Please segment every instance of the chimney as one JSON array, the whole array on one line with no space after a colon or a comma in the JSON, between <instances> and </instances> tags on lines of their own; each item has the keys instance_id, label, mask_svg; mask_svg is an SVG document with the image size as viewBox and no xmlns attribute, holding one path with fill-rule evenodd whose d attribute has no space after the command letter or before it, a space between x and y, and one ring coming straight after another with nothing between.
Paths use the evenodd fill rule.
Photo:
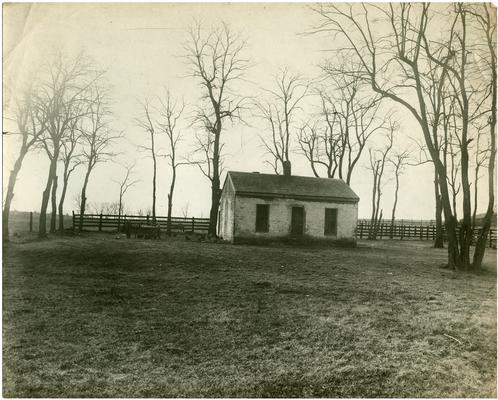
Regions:
<instances>
[{"instance_id":1,"label":"chimney","mask_svg":"<svg viewBox=\"0 0 498 400\"><path fill-rule=\"evenodd\" d=\"M289 161L283 161L283 175L286 176L291 176L291 162Z\"/></svg>"}]
</instances>

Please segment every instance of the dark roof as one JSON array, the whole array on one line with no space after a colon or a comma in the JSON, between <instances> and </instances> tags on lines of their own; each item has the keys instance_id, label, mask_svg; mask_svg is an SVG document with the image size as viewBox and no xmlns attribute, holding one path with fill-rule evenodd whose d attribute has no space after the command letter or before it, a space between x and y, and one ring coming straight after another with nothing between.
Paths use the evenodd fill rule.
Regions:
<instances>
[{"instance_id":1,"label":"dark roof","mask_svg":"<svg viewBox=\"0 0 498 400\"><path fill-rule=\"evenodd\" d=\"M299 176L288 176L269 174L229 171L228 174L233 184L236 194L251 196L264 195L268 196L320 201L333 201L358 202L359 198L347 184L340 179L328 178L322 178Z\"/></svg>"}]
</instances>

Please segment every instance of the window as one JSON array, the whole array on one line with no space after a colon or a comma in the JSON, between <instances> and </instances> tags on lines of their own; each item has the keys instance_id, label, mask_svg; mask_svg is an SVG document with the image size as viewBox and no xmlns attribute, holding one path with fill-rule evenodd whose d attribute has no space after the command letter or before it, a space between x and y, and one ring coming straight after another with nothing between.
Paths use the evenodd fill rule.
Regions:
<instances>
[{"instance_id":1,"label":"window","mask_svg":"<svg viewBox=\"0 0 498 400\"><path fill-rule=\"evenodd\" d=\"M268 232L269 230L269 205L267 204L257 204L256 211L256 232Z\"/></svg>"},{"instance_id":2,"label":"window","mask_svg":"<svg viewBox=\"0 0 498 400\"><path fill-rule=\"evenodd\" d=\"M337 233L337 209L335 208L326 208L325 211L325 219L324 234L327 235L336 235Z\"/></svg>"}]
</instances>

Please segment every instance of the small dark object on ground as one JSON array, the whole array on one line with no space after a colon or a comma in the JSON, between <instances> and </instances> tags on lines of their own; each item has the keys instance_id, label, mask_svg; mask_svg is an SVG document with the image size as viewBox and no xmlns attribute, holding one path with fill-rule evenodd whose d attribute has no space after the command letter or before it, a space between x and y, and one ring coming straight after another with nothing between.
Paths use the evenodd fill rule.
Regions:
<instances>
[{"instance_id":1,"label":"small dark object on ground","mask_svg":"<svg viewBox=\"0 0 498 400\"><path fill-rule=\"evenodd\" d=\"M126 232L127 238L131 238L133 236L134 238L153 239L160 239L160 225L155 225L135 224L127 221L126 228Z\"/></svg>"},{"instance_id":2,"label":"small dark object on ground","mask_svg":"<svg viewBox=\"0 0 498 400\"><path fill-rule=\"evenodd\" d=\"M185 240L188 241L202 241L206 240L206 234L204 233L192 232L190 232L185 234Z\"/></svg>"}]
</instances>

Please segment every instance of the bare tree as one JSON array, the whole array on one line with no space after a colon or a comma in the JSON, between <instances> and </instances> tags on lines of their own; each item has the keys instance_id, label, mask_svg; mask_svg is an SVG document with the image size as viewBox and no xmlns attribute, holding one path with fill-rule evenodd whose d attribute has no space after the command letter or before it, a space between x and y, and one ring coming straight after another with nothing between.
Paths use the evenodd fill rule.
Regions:
<instances>
[{"instance_id":1,"label":"bare tree","mask_svg":"<svg viewBox=\"0 0 498 400\"><path fill-rule=\"evenodd\" d=\"M80 155L76 153L77 146L79 145L81 135L81 131L77 127L79 120L75 119L70 124L69 128L69 133L66 138L62 141L62 150L61 159L63 163L63 184L58 206L59 220L58 228L61 232L64 228L64 204L68 186L70 176L74 171L82 162Z\"/></svg>"},{"instance_id":2,"label":"bare tree","mask_svg":"<svg viewBox=\"0 0 498 400\"><path fill-rule=\"evenodd\" d=\"M40 138L44 133L47 127L46 116L39 116L37 106L34 102L33 86L28 89L24 92L22 98L18 101L14 112L17 125L18 132L12 133L20 136L21 140L19 151L12 170L10 171L7 189L4 202L3 215L3 241L9 241L9 217L11 204L14 196L14 190L18 175L21 169L25 157L32 148L36 147ZM4 132L4 134L12 134L9 132Z\"/></svg>"},{"instance_id":3,"label":"bare tree","mask_svg":"<svg viewBox=\"0 0 498 400\"><path fill-rule=\"evenodd\" d=\"M116 215L118 214L119 206L119 202L103 202L99 203L95 202L89 202L87 206L87 210L91 213L96 214L101 214ZM80 201L79 200L78 203L78 207L80 203ZM139 215L143 215L141 214L139 213Z\"/></svg>"},{"instance_id":4,"label":"bare tree","mask_svg":"<svg viewBox=\"0 0 498 400\"><path fill-rule=\"evenodd\" d=\"M75 110L81 110L80 105L86 102L88 89L94 80L98 78L99 72L93 71L87 60L81 54L73 60L67 62L61 54L49 67L46 79L41 82L36 101L38 110L39 125L46 123L47 128L42 137L41 141L50 161L49 170L45 187L42 197L39 225L39 237L46 237L46 213L53 185L57 178L57 165L63 140L71 123L76 119L82 118L84 114L80 114ZM52 217L53 221L51 225L55 230L56 206L52 195Z\"/></svg>"},{"instance_id":5,"label":"bare tree","mask_svg":"<svg viewBox=\"0 0 498 400\"><path fill-rule=\"evenodd\" d=\"M394 131L398 129L398 123L392 123L387 136L388 142L384 148L380 150L375 150L369 149L369 163L370 161L369 169L371 170L373 178L372 195L372 211L369 230L368 239L375 240L377 236L379 224L381 223L382 217L382 210L380 210L380 201L382 194L382 180L388 156L393 146Z\"/></svg>"},{"instance_id":6,"label":"bare tree","mask_svg":"<svg viewBox=\"0 0 498 400\"><path fill-rule=\"evenodd\" d=\"M271 138L269 139L262 135L260 137L266 150L271 156L272 160L267 162L274 170L277 175L283 168L284 162L290 162L289 155L291 148L292 133L294 126L296 113L300 110L300 103L308 93L309 85L299 74L291 74L286 67L280 71L274 78L276 89L272 90L266 89L265 91L269 93L271 97L267 102L260 102L256 104L260 112L260 116L266 121L271 130Z\"/></svg>"},{"instance_id":7,"label":"bare tree","mask_svg":"<svg viewBox=\"0 0 498 400\"><path fill-rule=\"evenodd\" d=\"M456 220L458 220L458 211L457 204L458 196L462 187L459 179L460 165L460 158L458 152L455 148L455 144L451 142L448 142L448 150L446 150L446 156L450 158L446 162L448 174L447 177L448 185L450 189L451 196L453 209L453 214Z\"/></svg>"},{"instance_id":8,"label":"bare tree","mask_svg":"<svg viewBox=\"0 0 498 400\"><path fill-rule=\"evenodd\" d=\"M71 199L72 201L72 206L73 208L78 210L80 206L81 202L81 193L77 193L73 194L73 195ZM74 213L74 210L73 211Z\"/></svg>"},{"instance_id":9,"label":"bare tree","mask_svg":"<svg viewBox=\"0 0 498 400\"><path fill-rule=\"evenodd\" d=\"M392 165L395 179L395 183L394 198L391 216L391 221L390 234L391 240L393 237L394 226L395 220L396 211L398 200L398 193L400 184L399 179L404 172L407 162L410 157L410 153L407 151L398 152L391 157L390 157L388 161Z\"/></svg>"},{"instance_id":10,"label":"bare tree","mask_svg":"<svg viewBox=\"0 0 498 400\"><path fill-rule=\"evenodd\" d=\"M482 177L480 173L481 171L486 165L489 162L490 150L491 145L489 140L483 147L482 141L485 137L484 128L487 128L487 126L476 126L475 128L477 131L476 146L474 154L474 206L472 216L472 230L475 231L476 227L476 220L478 200L478 194L479 182Z\"/></svg>"},{"instance_id":11,"label":"bare tree","mask_svg":"<svg viewBox=\"0 0 498 400\"><path fill-rule=\"evenodd\" d=\"M419 152L418 160L415 156L407 164L415 167L429 163L433 164L434 171L434 178L433 182L434 188L434 199L435 223L436 223L434 235L434 248L439 249L444 248L444 238L443 215L443 206L439 189L439 177L437 171L432 162L431 158L427 151L427 147L424 142L421 142L412 137L410 137L417 145ZM444 140L440 139L438 135L438 131L436 128L434 139L434 143L439 152L444 152Z\"/></svg>"},{"instance_id":12,"label":"bare tree","mask_svg":"<svg viewBox=\"0 0 498 400\"><path fill-rule=\"evenodd\" d=\"M181 165L188 164L187 162L179 161L178 154L177 154L179 143L182 137L177 124L182 116L185 107L184 103L178 105L177 101L172 98L168 89L164 101L161 100L161 106L160 113L162 122L158 125L163 133L164 132L168 139L168 152L167 156L171 170L171 179L168 197L167 226L167 235L171 237L171 219L173 203L173 198L177 174L177 168Z\"/></svg>"},{"instance_id":13,"label":"bare tree","mask_svg":"<svg viewBox=\"0 0 498 400\"><path fill-rule=\"evenodd\" d=\"M221 194L220 181L220 167L223 142L221 141L225 122L233 122L240 119L240 113L247 99L236 93L234 86L243 79L243 75L249 65L249 61L244 57L243 53L246 43L225 24L206 33L202 31L201 26L198 22L190 31L190 38L185 47L187 62L190 68L189 72L199 83L201 90L201 100L195 118L195 123L201 126L203 131L203 137L197 135L199 142L198 151L204 159L199 161L193 161L209 179L211 183L211 200L210 221L208 235L216 236L219 202Z\"/></svg>"},{"instance_id":14,"label":"bare tree","mask_svg":"<svg viewBox=\"0 0 498 400\"><path fill-rule=\"evenodd\" d=\"M343 60L340 64L336 61L323 64L322 68L326 75L326 87L318 90L321 106L320 119L321 133L317 134L299 135L301 150L310 163L314 173L317 177L317 166L324 167L328 177L337 177L344 180L350 185L352 175L368 140L375 132L386 127L390 112L385 118L379 118L380 96L369 92L361 77L361 70L347 65ZM315 154L310 153L312 146Z\"/></svg>"},{"instance_id":15,"label":"bare tree","mask_svg":"<svg viewBox=\"0 0 498 400\"><path fill-rule=\"evenodd\" d=\"M439 179L436 167L434 169L434 181L433 179L435 202L435 227L434 248L444 248L444 235L442 214L443 210L441 197L439 189ZM426 145L415 140L420 151L419 160L410 160L407 165L414 166L420 166L428 163L432 163L432 161L427 153ZM434 142L439 151L445 147L437 144L439 143L445 143L436 137L435 137Z\"/></svg>"},{"instance_id":16,"label":"bare tree","mask_svg":"<svg viewBox=\"0 0 498 400\"><path fill-rule=\"evenodd\" d=\"M315 8L323 21L316 31L331 32L344 38L349 44L341 49L362 66L362 76L379 95L396 103L408 111L419 124L431 158L437 172L448 241L448 267L453 268L466 268L470 266L469 252L471 236L470 227L470 188L468 169L469 124L478 114L484 98L488 96L479 86L483 81L472 77L477 71L470 64L468 7L462 4L453 4L446 7L445 12L439 13L438 18L431 18L430 4L413 4L404 3L397 5L322 5ZM440 124L439 118L443 113L430 113L430 102L427 97L431 87L440 87L450 84L451 95L457 97L460 130L459 139L461 163L460 177L462 185L462 199L463 219L457 236L457 221L453 213L448 185L447 172L433 136ZM443 33L434 26L441 23L441 18L450 26ZM380 24L390 27L389 33L376 28ZM471 51L480 51L478 43ZM372 16L373 9L377 17Z\"/></svg>"},{"instance_id":17,"label":"bare tree","mask_svg":"<svg viewBox=\"0 0 498 400\"><path fill-rule=\"evenodd\" d=\"M494 184L496 148L496 126L497 78L496 19L496 12L492 5L488 4L481 4L475 11L469 7L469 12L474 16L485 36L486 50L486 54L483 58L488 67L490 77L488 87L490 95L489 106L485 115L488 119L489 134L489 138L488 181L488 206L483 221L483 225L478 237L473 258L472 266L477 269L481 266L486 246L486 242L493 218L494 204L495 199L494 194ZM478 182L475 182L476 187Z\"/></svg>"},{"instance_id":18,"label":"bare tree","mask_svg":"<svg viewBox=\"0 0 498 400\"><path fill-rule=\"evenodd\" d=\"M338 139L332 136L331 132L327 126L323 126L320 122L316 120L312 122L307 122L303 124L298 133L298 142L301 152L309 162L313 173L315 177L320 177L319 166L325 167L326 171L327 177L334 177L337 166L336 159L337 161L336 143ZM334 126L336 113L335 112L331 124Z\"/></svg>"},{"instance_id":19,"label":"bare tree","mask_svg":"<svg viewBox=\"0 0 498 400\"><path fill-rule=\"evenodd\" d=\"M113 181L119 185L119 190L118 213L118 231L120 230L121 220L124 205L123 200L125 195L129 188L130 188L140 181L137 179L132 180L133 170L136 164L135 163L122 166L125 168L125 174L123 178L119 181L115 180Z\"/></svg>"},{"instance_id":20,"label":"bare tree","mask_svg":"<svg viewBox=\"0 0 498 400\"><path fill-rule=\"evenodd\" d=\"M83 229L83 219L82 217L85 213L87 199L86 193L91 174L97 164L108 161L114 154L109 149L115 140L121 137L121 133L117 134L112 131L109 125L110 112L108 108L107 99L104 87L98 82L92 86L92 96L88 108L88 116L80 128L82 134L81 138L83 147L82 152L82 159L86 166L86 170L82 187L81 192L79 231Z\"/></svg>"},{"instance_id":21,"label":"bare tree","mask_svg":"<svg viewBox=\"0 0 498 400\"><path fill-rule=\"evenodd\" d=\"M154 224L156 221L156 194L157 188L156 184L157 174L157 160L155 140L156 130L151 116L151 112L149 103L146 99L142 104L143 111L143 115L136 120L138 126L145 130L150 137L150 145L146 146L140 145L139 147L144 150L149 151L153 161L152 188L152 220Z\"/></svg>"},{"instance_id":22,"label":"bare tree","mask_svg":"<svg viewBox=\"0 0 498 400\"><path fill-rule=\"evenodd\" d=\"M189 209L189 202L185 203L184 207L182 207L181 212L182 210L182 215L185 219L186 218L188 217Z\"/></svg>"}]
</instances>

